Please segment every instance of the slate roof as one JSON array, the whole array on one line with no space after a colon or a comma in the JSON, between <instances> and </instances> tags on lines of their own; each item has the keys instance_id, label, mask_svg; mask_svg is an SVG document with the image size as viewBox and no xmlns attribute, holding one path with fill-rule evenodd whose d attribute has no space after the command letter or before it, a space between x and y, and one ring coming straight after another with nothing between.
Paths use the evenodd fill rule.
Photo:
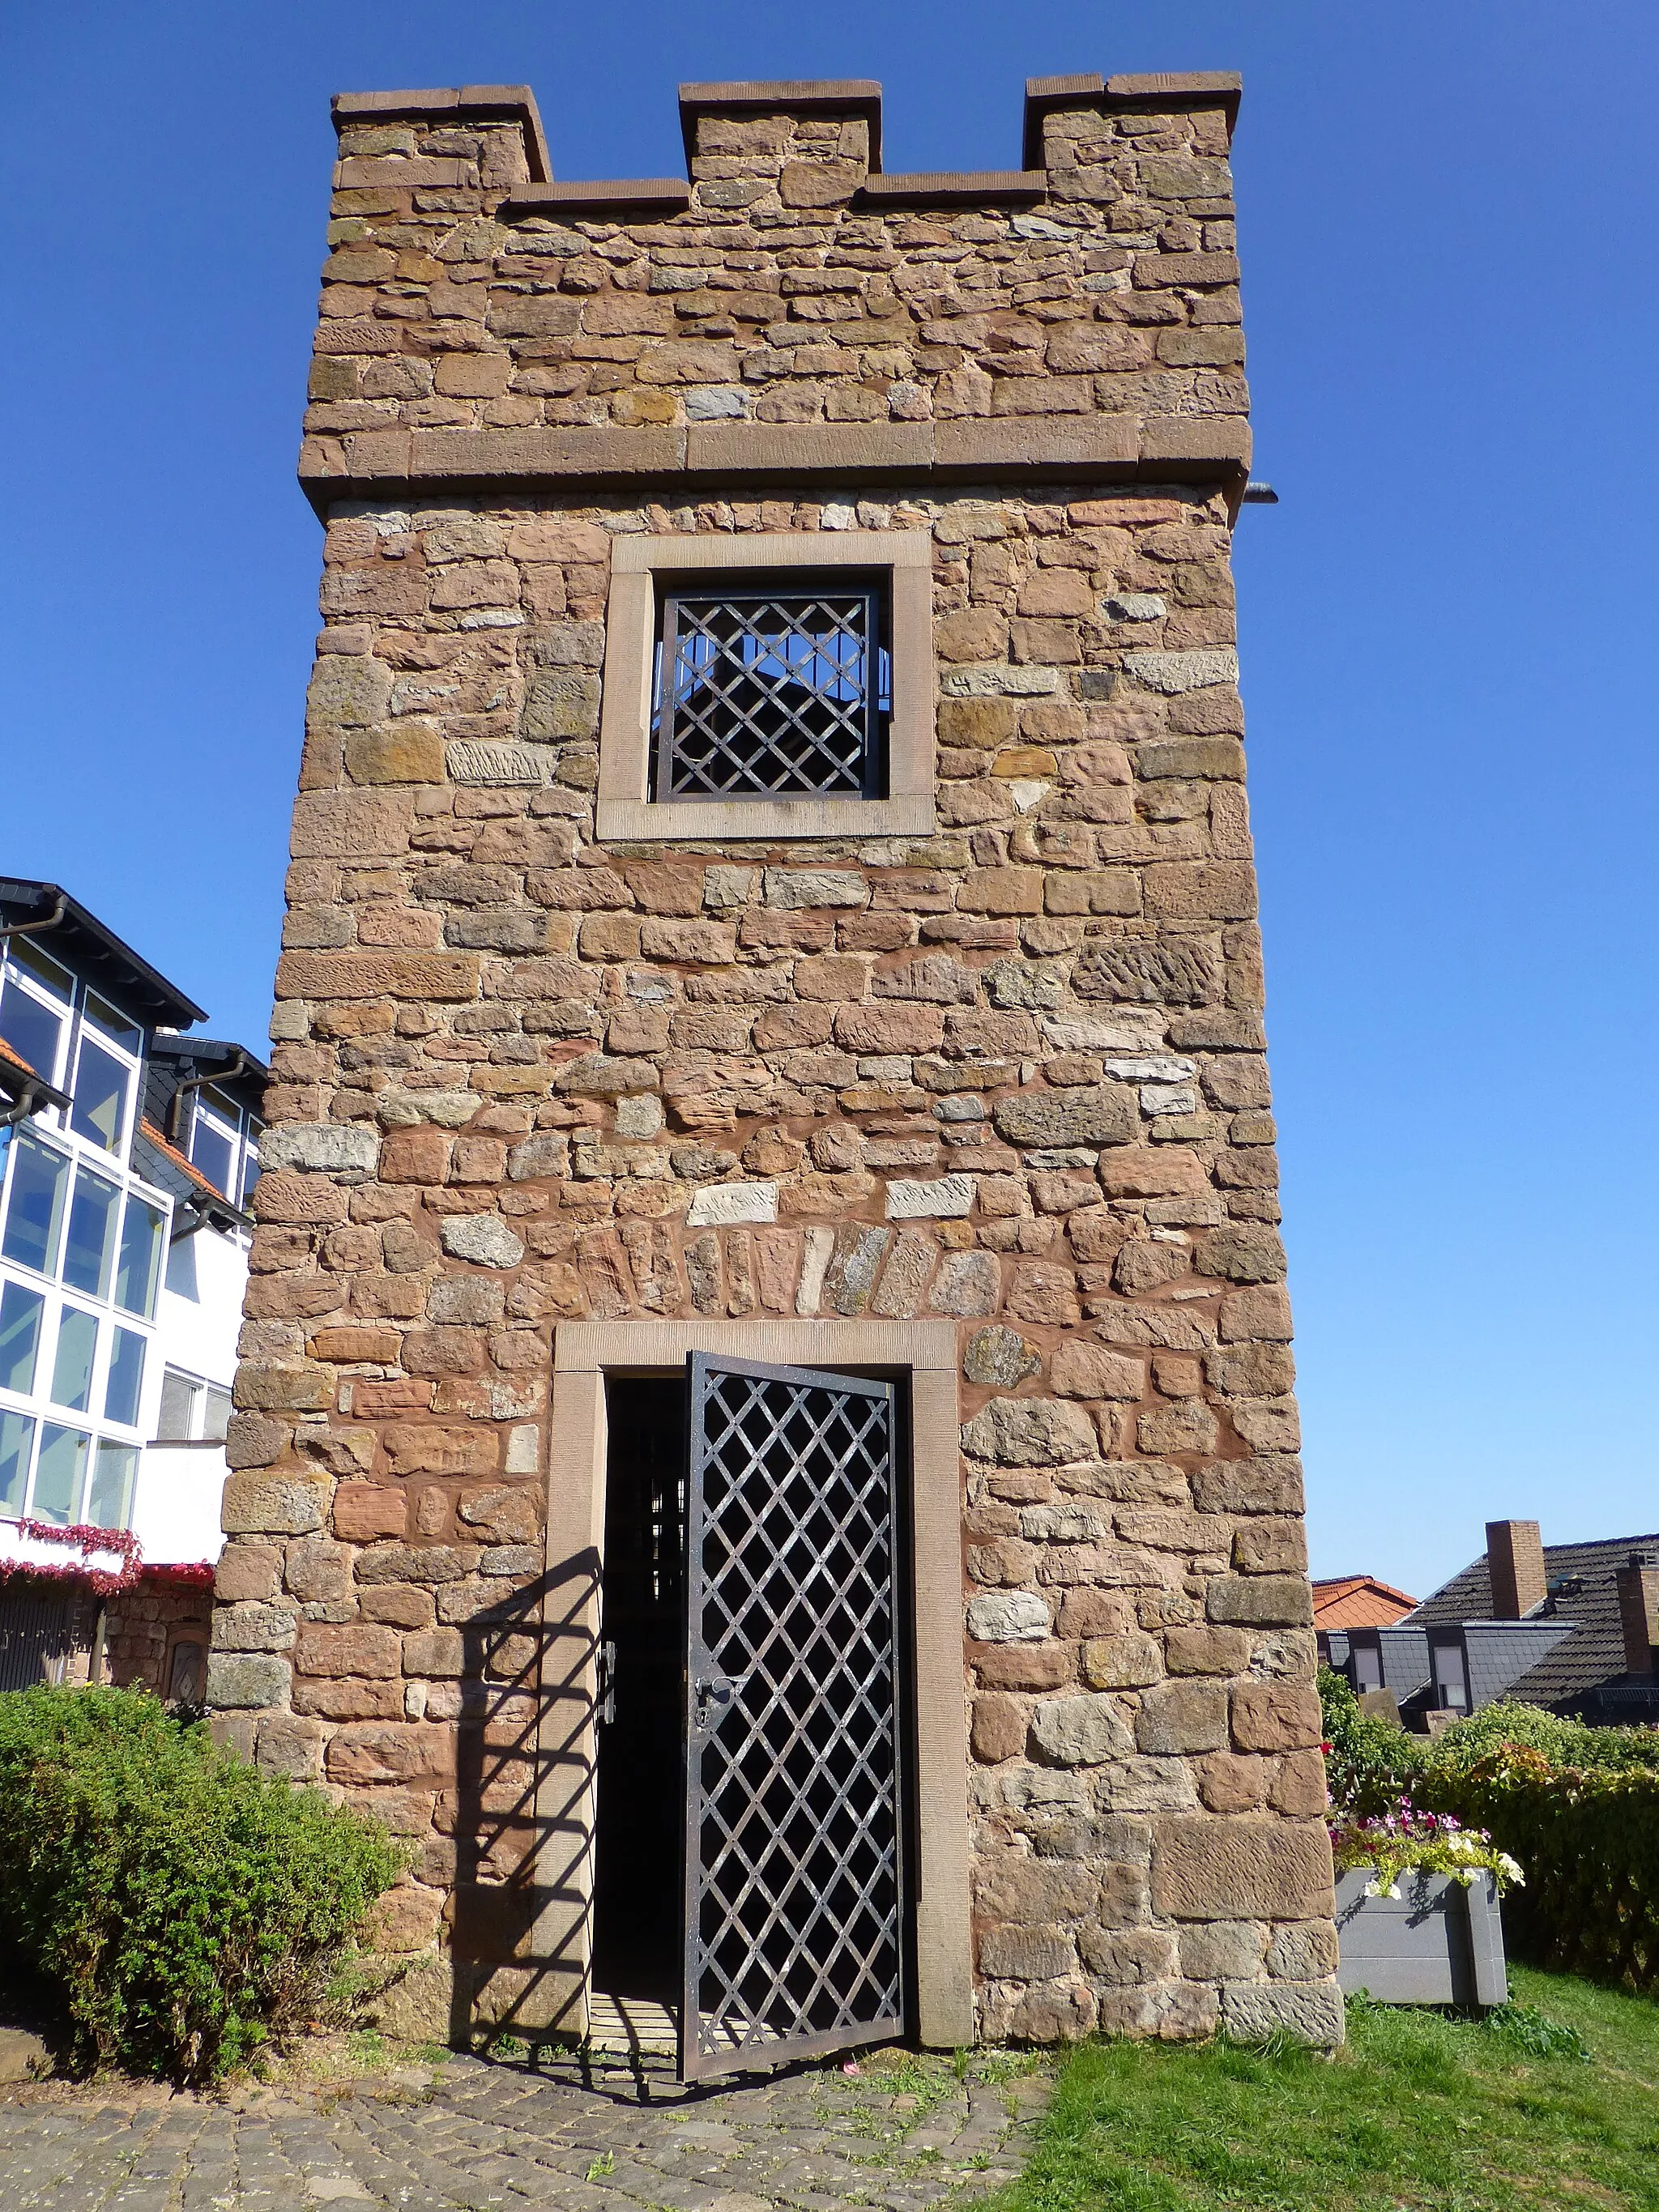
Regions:
<instances>
[{"instance_id":1,"label":"slate roof","mask_svg":"<svg viewBox=\"0 0 1659 2212\"><path fill-rule=\"evenodd\" d=\"M1543 1547L1547 1586L1553 1592L1528 1619L1571 1621L1574 1631L1511 1685L1505 1695L1517 1701L1553 1708L1571 1704L1602 1683L1626 1680L1626 1657L1614 1576L1633 1551L1659 1553L1659 1533ZM1493 1603L1486 1558L1484 1553L1423 1601L1408 1618L1413 1627L1492 1620Z\"/></svg>"},{"instance_id":2,"label":"slate roof","mask_svg":"<svg viewBox=\"0 0 1659 2212\"><path fill-rule=\"evenodd\" d=\"M204 1011L58 885L40 881L0 877L0 919L17 923L38 921L55 913L58 918L51 930L40 932L37 940L42 953L55 954L143 1024L166 1023L182 1028L205 1018Z\"/></svg>"}]
</instances>

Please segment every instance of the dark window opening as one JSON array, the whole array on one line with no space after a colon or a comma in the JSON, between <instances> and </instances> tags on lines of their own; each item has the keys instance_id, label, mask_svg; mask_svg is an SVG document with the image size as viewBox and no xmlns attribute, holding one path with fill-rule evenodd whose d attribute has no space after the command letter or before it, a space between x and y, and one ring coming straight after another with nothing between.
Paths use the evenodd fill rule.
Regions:
<instances>
[{"instance_id":1,"label":"dark window opening","mask_svg":"<svg viewBox=\"0 0 1659 2212\"><path fill-rule=\"evenodd\" d=\"M805 796L884 797L892 684L889 600L885 580L823 572L817 579L784 576L734 580L719 589L669 586L660 595L653 700L651 797L655 800Z\"/></svg>"},{"instance_id":2,"label":"dark window opening","mask_svg":"<svg viewBox=\"0 0 1659 2212\"><path fill-rule=\"evenodd\" d=\"M593 1987L611 1996L677 2004L681 1975L681 1899L684 1841L683 1701L685 1425L685 1381L677 1376L607 1379L609 1436L601 1613L601 1701L598 1741L593 1924Z\"/></svg>"}]
</instances>

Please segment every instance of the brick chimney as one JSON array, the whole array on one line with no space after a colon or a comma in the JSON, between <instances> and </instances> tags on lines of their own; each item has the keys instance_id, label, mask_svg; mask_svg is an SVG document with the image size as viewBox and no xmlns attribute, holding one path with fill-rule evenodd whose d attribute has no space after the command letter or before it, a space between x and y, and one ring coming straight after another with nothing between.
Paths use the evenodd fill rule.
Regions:
<instances>
[{"instance_id":1,"label":"brick chimney","mask_svg":"<svg viewBox=\"0 0 1659 2212\"><path fill-rule=\"evenodd\" d=\"M1656 1673L1656 1647L1659 1647L1659 1556L1651 1552L1632 1551L1626 1564L1615 1573L1627 1674L1650 1680Z\"/></svg>"},{"instance_id":2,"label":"brick chimney","mask_svg":"<svg viewBox=\"0 0 1659 2212\"><path fill-rule=\"evenodd\" d=\"M1487 1558L1494 1620L1520 1620L1543 1601L1547 1591L1540 1524L1532 1521L1503 1521L1486 1523Z\"/></svg>"}]
</instances>

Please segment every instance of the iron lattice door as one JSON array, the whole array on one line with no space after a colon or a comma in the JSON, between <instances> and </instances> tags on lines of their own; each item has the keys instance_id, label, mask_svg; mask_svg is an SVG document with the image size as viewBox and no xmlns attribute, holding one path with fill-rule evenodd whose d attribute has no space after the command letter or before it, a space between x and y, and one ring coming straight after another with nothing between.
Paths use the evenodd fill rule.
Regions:
<instances>
[{"instance_id":1,"label":"iron lattice door","mask_svg":"<svg viewBox=\"0 0 1659 2212\"><path fill-rule=\"evenodd\" d=\"M890 2038L903 2032L905 1968L899 1705L895 1399L888 1383L695 1354L691 1358L688 1506L685 1934L679 2070L686 2080Z\"/></svg>"}]
</instances>

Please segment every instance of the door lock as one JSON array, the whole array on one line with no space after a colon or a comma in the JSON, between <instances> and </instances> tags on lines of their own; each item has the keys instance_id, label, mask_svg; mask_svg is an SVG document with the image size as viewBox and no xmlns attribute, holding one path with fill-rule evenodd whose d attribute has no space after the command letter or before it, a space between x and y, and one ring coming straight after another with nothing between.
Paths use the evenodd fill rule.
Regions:
<instances>
[{"instance_id":1,"label":"door lock","mask_svg":"<svg viewBox=\"0 0 1659 2212\"><path fill-rule=\"evenodd\" d=\"M729 1678L717 1675L693 1680L692 1724L695 1732L705 1733L719 1723L732 1705L738 1685Z\"/></svg>"}]
</instances>

